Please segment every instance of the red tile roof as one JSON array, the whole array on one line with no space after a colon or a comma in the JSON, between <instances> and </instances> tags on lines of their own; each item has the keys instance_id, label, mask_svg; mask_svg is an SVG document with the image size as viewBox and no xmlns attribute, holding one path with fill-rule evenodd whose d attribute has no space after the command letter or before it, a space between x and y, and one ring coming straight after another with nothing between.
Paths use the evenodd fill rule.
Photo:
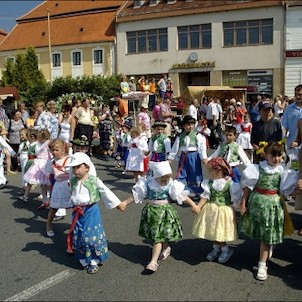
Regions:
<instances>
[{"instance_id":1,"label":"red tile roof","mask_svg":"<svg viewBox=\"0 0 302 302\"><path fill-rule=\"evenodd\" d=\"M20 49L24 49L31 46L38 47L48 47L48 28L47 9L50 9L50 24L51 46L101 42L115 41L115 16L118 9L126 1L94 1L90 0L74 1L60 0L62 1L46 1L39 5L34 9L17 20L18 23L0 45L0 51Z\"/></svg>"},{"instance_id":2,"label":"red tile roof","mask_svg":"<svg viewBox=\"0 0 302 302\"><path fill-rule=\"evenodd\" d=\"M0 29L0 44L2 42L7 35L7 32L3 31L5 30Z\"/></svg>"},{"instance_id":3,"label":"red tile roof","mask_svg":"<svg viewBox=\"0 0 302 302\"><path fill-rule=\"evenodd\" d=\"M282 0L245 0L247 1L225 0L212 1L206 0L196 0L190 1L178 0L173 4L167 4L167 2L162 0L158 4L154 6L150 6L148 1L144 1L144 4L140 7L134 9L134 1L129 1L125 8L121 10L118 14L116 21L119 22L125 22L137 20L142 20L186 15L193 14L208 13L232 10L240 9L245 8L262 7L266 7L278 5L282 5Z\"/></svg>"}]
</instances>

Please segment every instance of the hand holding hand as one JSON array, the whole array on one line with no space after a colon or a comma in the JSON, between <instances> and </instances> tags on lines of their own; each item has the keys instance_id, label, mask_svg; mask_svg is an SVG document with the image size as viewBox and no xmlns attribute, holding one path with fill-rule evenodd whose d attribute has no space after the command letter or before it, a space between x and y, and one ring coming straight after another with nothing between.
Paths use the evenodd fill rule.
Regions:
<instances>
[{"instance_id":1,"label":"hand holding hand","mask_svg":"<svg viewBox=\"0 0 302 302\"><path fill-rule=\"evenodd\" d=\"M121 212L124 212L127 206L127 201L125 200L126 201L122 201L117 207Z\"/></svg>"},{"instance_id":2,"label":"hand holding hand","mask_svg":"<svg viewBox=\"0 0 302 302\"><path fill-rule=\"evenodd\" d=\"M242 217L247 211L247 209L245 205L246 204L243 204L241 203L239 207L240 213Z\"/></svg>"}]
</instances>

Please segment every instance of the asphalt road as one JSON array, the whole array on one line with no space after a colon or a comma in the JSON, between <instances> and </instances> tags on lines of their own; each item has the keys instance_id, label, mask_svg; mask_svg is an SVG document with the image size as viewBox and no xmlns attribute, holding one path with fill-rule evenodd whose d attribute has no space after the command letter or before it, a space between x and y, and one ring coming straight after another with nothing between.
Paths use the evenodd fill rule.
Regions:
<instances>
[{"instance_id":1,"label":"asphalt road","mask_svg":"<svg viewBox=\"0 0 302 302\"><path fill-rule=\"evenodd\" d=\"M115 209L106 211L104 204L100 203L101 209L110 249L110 257L95 275L90 275L81 269L74 257L66 254L66 234L71 222L69 209L67 218L54 223L55 238L45 237L45 227L47 210L37 211L39 190L35 189L28 204L16 199L21 181L21 175L8 176L9 182L7 187L0 191L0 236L1 240L0 301L7 301L173 301L302 301L302 244L302 238L295 234L285 238L284 243L276 247L273 257L268 264L269 277L264 283L255 279L256 267L258 262L259 248L258 242L241 238L232 244L235 251L228 263L222 264L207 261L205 257L211 249L211 242L192 237L191 231L194 215L188 207L175 205L180 216L184 231L184 238L180 241L172 244L172 254L167 260L161 261L157 272L147 276L141 274L151 255L151 245L138 235L138 227L143 204L131 204L123 214ZM99 177L122 199L128 197L134 182L131 175L121 175L122 169L115 169L115 161L103 161L93 157ZM292 203L289 201L289 208L296 230L302 225L301 211L294 213Z\"/></svg>"}]
</instances>

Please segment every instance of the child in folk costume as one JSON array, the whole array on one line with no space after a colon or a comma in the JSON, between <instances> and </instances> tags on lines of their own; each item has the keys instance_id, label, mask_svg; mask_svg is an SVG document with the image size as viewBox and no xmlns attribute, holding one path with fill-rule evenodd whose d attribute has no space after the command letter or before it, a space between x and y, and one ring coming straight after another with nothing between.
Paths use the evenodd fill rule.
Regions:
<instances>
[{"instance_id":1,"label":"child in folk costume","mask_svg":"<svg viewBox=\"0 0 302 302\"><path fill-rule=\"evenodd\" d=\"M168 155L171 150L171 143L170 138L166 135L164 134L164 130L166 126L167 125L163 122L159 121L155 121L153 125L152 126L154 133L149 141L149 142L148 146L151 153L150 161L153 162L158 162L167 160Z\"/></svg>"},{"instance_id":2,"label":"child in folk costume","mask_svg":"<svg viewBox=\"0 0 302 302\"><path fill-rule=\"evenodd\" d=\"M25 128L24 128L19 131L20 135L20 143L17 155L19 157L20 167L21 169L21 173L22 187L24 193L27 185L24 180L24 174L25 168L28 158L28 151L30 143L28 139L28 130Z\"/></svg>"},{"instance_id":3,"label":"child in folk costume","mask_svg":"<svg viewBox=\"0 0 302 302\"><path fill-rule=\"evenodd\" d=\"M117 208L123 212L127 203L122 203L118 198L98 177L90 175L89 172L91 161L87 154L80 152L74 153L68 166L72 167L74 176L71 180L71 201L73 205L73 221L67 239L68 251L73 251L76 258L83 267L87 269L87 273L93 274L99 270L99 266L108 258L109 254L108 246L101 215L100 209L98 202L102 199L107 209Z\"/></svg>"},{"instance_id":4,"label":"child in folk costume","mask_svg":"<svg viewBox=\"0 0 302 302\"><path fill-rule=\"evenodd\" d=\"M240 213L242 216L239 222L239 230L252 239L258 239L260 242L260 253L258 265L258 271L256 277L259 280L267 280L267 261L272 255L272 249L274 245L282 243L284 235L289 235L294 231L290 217L288 214L284 200L280 194L283 194L283 187L280 185L288 183L283 179L286 175L284 172L284 167L282 163L284 154L284 145L279 142L266 143L264 150L266 160L262 161L258 164L249 165L242 173L242 179L243 193L242 200L240 204Z\"/></svg>"},{"instance_id":5,"label":"child in folk costume","mask_svg":"<svg viewBox=\"0 0 302 302\"><path fill-rule=\"evenodd\" d=\"M149 153L147 141L144 138L140 137L140 131L138 127L135 127L130 130L131 139L130 143L129 152L126 164L126 171L133 172L134 177L136 182L137 182L139 174L141 176L145 174L146 172L144 162L144 157Z\"/></svg>"},{"instance_id":6,"label":"child in folk costume","mask_svg":"<svg viewBox=\"0 0 302 302\"><path fill-rule=\"evenodd\" d=\"M122 150L122 156L124 164L124 171L122 171L122 174L125 174L126 170L126 165L129 153L129 148L131 140L130 129L132 128L130 124L126 120L122 126L121 142Z\"/></svg>"},{"instance_id":7,"label":"child in folk costume","mask_svg":"<svg viewBox=\"0 0 302 302\"><path fill-rule=\"evenodd\" d=\"M56 236L52 228L52 223L54 219L56 213L59 208L61 210L60 217L64 217L66 214L66 208L72 208L69 180L71 177L71 168L67 166L70 161L69 151L69 147L67 143L60 139L55 139L50 142L50 148L53 158L51 162L47 165L47 172L54 177L54 182L53 186L51 190L50 205L50 209L48 213L47 223L46 228L46 233L48 237Z\"/></svg>"},{"instance_id":8,"label":"child in folk costume","mask_svg":"<svg viewBox=\"0 0 302 302\"><path fill-rule=\"evenodd\" d=\"M148 202L143 209L141 215L139 231L139 235L152 242L153 246L152 251L152 256L150 262L146 267L146 273L152 273L156 271L158 267L158 260L164 260L171 254L171 248L169 242L177 241L183 237L183 233L181 223L177 212L169 202L170 198L180 204L184 202L193 207L197 205L188 197L189 191L184 190L185 186L184 184L172 179L172 170L169 161L162 161L160 162L150 162L150 167L154 175L146 177L140 177L138 182L133 186L132 191L133 195L124 201L127 204L134 203L142 203L144 199L148 199Z\"/></svg>"},{"instance_id":9,"label":"child in folk costume","mask_svg":"<svg viewBox=\"0 0 302 302\"><path fill-rule=\"evenodd\" d=\"M49 180L48 174L45 169L48 161L51 159L51 154L49 149L50 135L48 130L45 129L38 132L37 139L38 141L35 147L35 154L36 158L32 164L24 174L24 181L32 185L40 185L42 196L42 201L41 205L36 209L40 210L45 209L50 205L47 194L49 190L50 181ZM28 201L28 195L26 195L27 192L24 193L25 199L22 201Z\"/></svg>"},{"instance_id":10,"label":"child in folk costume","mask_svg":"<svg viewBox=\"0 0 302 302\"><path fill-rule=\"evenodd\" d=\"M242 189L239 183L234 183L231 176L232 170L228 163L223 158L218 157L210 159L207 164L210 179L204 179L202 183L203 193L201 194L201 198L197 206L197 215L194 221L192 234L200 238L213 241L213 249L206 257L207 260L212 261L218 258L218 263L226 263L232 255L233 251L227 244L227 243L238 239L236 219L234 210L232 207L232 203L238 204L241 199L242 193Z\"/></svg>"},{"instance_id":11,"label":"child in folk costume","mask_svg":"<svg viewBox=\"0 0 302 302\"><path fill-rule=\"evenodd\" d=\"M181 152L178 168L176 176L176 179L184 183L186 183L187 187L190 191L190 196L194 196L202 192L201 183L203 179L202 168L201 163L206 164L208 160L206 151L207 147L206 139L204 136L197 132L195 128L196 120L190 116L186 115L183 119L182 126L183 130L180 134L176 139L171 151L168 156L168 160L174 160L179 151Z\"/></svg>"},{"instance_id":12,"label":"child in folk costume","mask_svg":"<svg viewBox=\"0 0 302 302\"><path fill-rule=\"evenodd\" d=\"M253 147L251 143L251 131L252 125L249 114L245 114L244 117L244 119L241 125L241 131L238 135L236 141L239 145L241 145L248 157L251 162L253 161Z\"/></svg>"},{"instance_id":13,"label":"child in folk costume","mask_svg":"<svg viewBox=\"0 0 302 302\"><path fill-rule=\"evenodd\" d=\"M226 126L225 132L226 140L220 144L213 154L208 158L211 159L217 157L223 157L229 164L232 168L233 174L233 181L240 182L240 176L241 178L240 172L237 166L243 163L246 166L251 163L241 145L236 142L236 136L237 138L236 129L232 126Z\"/></svg>"},{"instance_id":14,"label":"child in folk costume","mask_svg":"<svg viewBox=\"0 0 302 302\"><path fill-rule=\"evenodd\" d=\"M27 134L27 139L29 143L27 153L27 159L24 167L22 179L23 179L25 186L24 191L22 195L18 196L18 199L23 201L27 203L29 194L33 187L33 185L24 181L24 175L32 164L33 164L36 157L35 152L35 150L37 142L37 134L38 134L37 130L33 129L28 129ZM22 163L21 165L21 170L22 168Z\"/></svg>"},{"instance_id":15,"label":"child in folk costume","mask_svg":"<svg viewBox=\"0 0 302 302\"><path fill-rule=\"evenodd\" d=\"M4 159L5 153L4 155L4 150L8 150L7 151L10 155L11 156L15 156L16 154L16 153L8 143L7 140L0 135L0 189L3 189L6 185L8 182L8 181L4 174L4 169L3 165ZM0 133L2 132L2 128L0 125Z\"/></svg>"}]
</instances>

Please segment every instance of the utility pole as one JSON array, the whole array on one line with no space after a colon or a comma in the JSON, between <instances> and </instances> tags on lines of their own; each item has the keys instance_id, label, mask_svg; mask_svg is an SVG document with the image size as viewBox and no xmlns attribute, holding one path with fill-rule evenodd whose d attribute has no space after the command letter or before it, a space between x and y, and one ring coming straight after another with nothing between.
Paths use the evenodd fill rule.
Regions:
<instances>
[{"instance_id":1,"label":"utility pole","mask_svg":"<svg viewBox=\"0 0 302 302\"><path fill-rule=\"evenodd\" d=\"M48 27L48 42L49 58L49 69L50 83L52 83L52 71L51 73L52 67L52 59L51 46L51 42L50 25L50 15L51 9L47 9L47 13Z\"/></svg>"}]
</instances>

